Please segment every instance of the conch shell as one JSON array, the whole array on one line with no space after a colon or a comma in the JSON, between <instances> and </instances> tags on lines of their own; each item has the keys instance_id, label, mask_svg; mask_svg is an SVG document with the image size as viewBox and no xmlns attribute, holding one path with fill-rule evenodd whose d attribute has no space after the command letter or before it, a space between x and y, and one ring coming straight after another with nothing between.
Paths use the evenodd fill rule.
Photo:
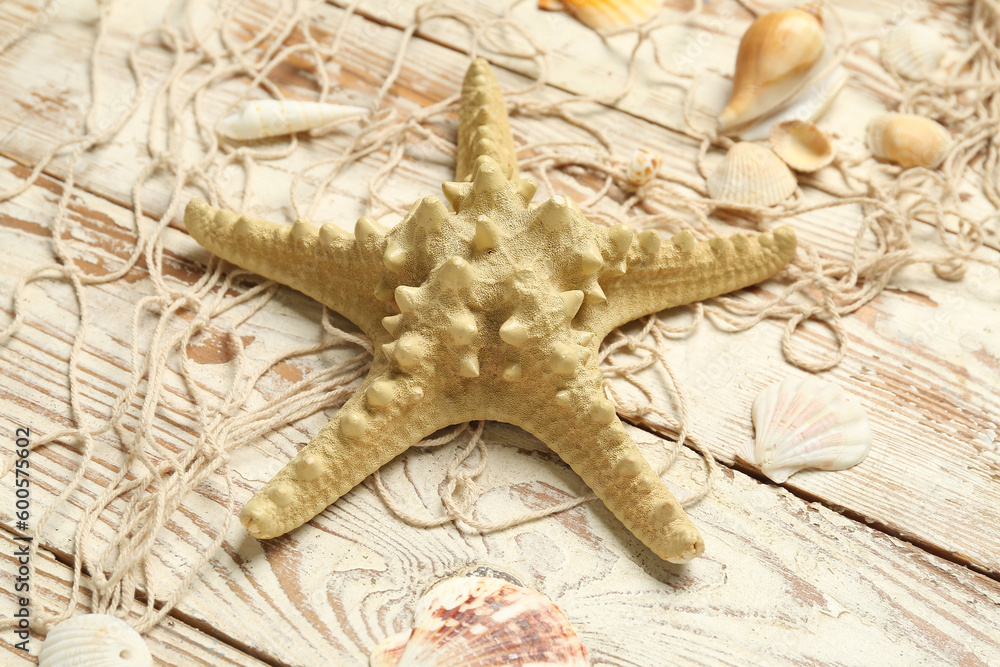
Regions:
<instances>
[{"instance_id":1,"label":"conch shell","mask_svg":"<svg viewBox=\"0 0 1000 667\"><path fill-rule=\"evenodd\" d=\"M826 43L819 3L808 3L797 8L763 14L753 22L742 37L737 55L731 98L719 117L720 129L724 131L739 127L775 109L794 95L806 81L810 72L823 55Z\"/></svg>"},{"instance_id":2,"label":"conch shell","mask_svg":"<svg viewBox=\"0 0 1000 667\"><path fill-rule=\"evenodd\" d=\"M760 206L772 206L788 198L794 191L797 185L796 179L786 164L767 148L748 142L740 142L731 147L723 161L707 179L707 186L710 196L717 201Z\"/></svg>"},{"instance_id":3,"label":"conch shell","mask_svg":"<svg viewBox=\"0 0 1000 667\"><path fill-rule=\"evenodd\" d=\"M835 153L832 143L827 135L812 123L796 120L780 122L771 129L770 140L773 151L790 167L799 172L810 173L828 165L833 161Z\"/></svg>"},{"instance_id":4,"label":"conch shell","mask_svg":"<svg viewBox=\"0 0 1000 667\"><path fill-rule=\"evenodd\" d=\"M436 585L418 604L412 629L386 639L375 648L370 657L370 667L416 667L425 665L439 667L505 667L509 665L560 665L566 667L586 667L590 665L588 654L563 612L540 593L494 578L457 577Z\"/></svg>"},{"instance_id":5,"label":"conch shell","mask_svg":"<svg viewBox=\"0 0 1000 667\"><path fill-rule=\"evenodd\" d=\"M920 166L932 169L940 165L952 147L952 140L946 129L937 122L919 115L892 113L877 116L869 122L867 133L867 144L875 157L893 162L905 168Z\"/></svg>"},{"instance_id":6,"label":"conch shell","mask_svg":"<svg viewBox=\"0 0 1000 667\"><path fill-rule=\"evenodd\" d=\"M564 11L594 30L614 30L629 27L645 21L658 11L662 0L538 0L538 7L543 10Z\"/></svg>"},{"instance_id":7,"label":"conch shell","mask_svg":"<svg viewBox=\"0 0 1000 667\"><path fill-rule=\"evenodd\" d=\"M310 102L267 100L257 100L242 103L235 111L220 122L218 131L225 137L237 140L251 140L291 134L324 126L336 121L360 118L369 112L362 107Z\"/></svg>"}]
</instances>

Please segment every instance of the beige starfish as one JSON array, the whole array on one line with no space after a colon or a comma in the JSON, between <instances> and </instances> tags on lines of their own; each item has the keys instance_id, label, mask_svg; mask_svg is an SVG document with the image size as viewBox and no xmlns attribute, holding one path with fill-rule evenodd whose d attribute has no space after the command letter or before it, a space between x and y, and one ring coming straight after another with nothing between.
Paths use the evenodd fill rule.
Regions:
<instances>
[{"instance_id":1,"label":"beige starfish","mask_svg":"<svg viewBox=\"0 0 1000 667\"><path fill-rule=\"evenodd\" d=\"M535 181L520 178L502 95L486 60L473 61L462 86L457 181L442 185L454 213L433 195L418 200L400 223L387 232L369 217L361 217L351 235L330 224L318 228L301 219L289 227L212 208L200 199L190 201L184 217L189 233L207 249L232 262L312 296L356 323L374 343L375 357L363 385L324 428L242 509L241 521L259 539L279 536L305 523L397 455L440 428L472 420L498 420L518 425L542 440L575 470L631 532L661 558L682 563L702 553L702 538L677 501L640 454L603 392L597 352L603 338L616 327L642 316L751 285L777 273L795 253L795 235L789 227L751 237L740 235L699 243L686 231L663 243L652 229L636 235L626 224L603 229L588 222L570 199L561 195L534 206Z\"/></svg>"}]
</instances>

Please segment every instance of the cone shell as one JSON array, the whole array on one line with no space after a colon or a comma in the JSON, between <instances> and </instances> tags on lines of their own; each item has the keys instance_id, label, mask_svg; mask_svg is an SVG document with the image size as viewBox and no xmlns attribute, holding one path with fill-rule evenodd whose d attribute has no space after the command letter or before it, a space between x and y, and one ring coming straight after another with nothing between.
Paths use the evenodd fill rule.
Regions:
<instances>
[{"instance_id":1,"label":"cone shell","mask_svg":"<svg viewBox=\"0 0 1000 667\"><path fill-rule=\"evenodd\" d=\"M774 110L794 95L807 80L810 72L824 53L826 41L818 3L811 3L797 8L768 13L761 16L752 23L741 40L737 54L731 99L719 117L721 131L726 131L742 126Z\"/></svg>"},{"instance_id":2,"label":"cone shell","mask_svg":"<svg viewBox=\"0 0 1000 667\"><path fill-rule=\"evenodd\" d=\"M711 197L718 201L761 206L772 206L788 198L795 190L797 183L794 176L786 165L769 149L750 142L739 142L731 148L722 162L707 179L707 186Z\"/></svg>"},{"instance_id":3,"label":"cone shell","mask_svg":"<svg viewBox=\"0 0 1000 667\"><path fill-rule=\"evenodd\" d=\"M663 0L539 0L538 5L541 10L564 10L589 27L596 30L612 30L626 28L644 22L657 12Z\"/></svg>"},{"instance_id":4,"label":"cone shell","mask_svg":"<svg viewBox=\"0 0 1000 667\"><path fill-rule=\"evenodd\" d=\"M654 178L662 165L662 158L655 152L640 148L636 150L630 162L627 173L627 180L633 185L638 187L646 184Z\"/></svg>"},{"instance_id":5,"label":"cone shell","mask_svg":"<svg viewBox=\"0 0 1000 667\"><path fill-rule=\"evenodd\" d=\"M797 171L807 173L815 171L831 163L835 155L832 143L827 135L813 124L796 120L782 122L774 126L770 134L770 142L772 149L788 166Z\"/></svg>"},{"instance_id":6,"label":"cone shell","mask_svg":"<svg viewBox=\"0 0 1000 667\"><path fill-rule=\"evenodd\" d=\"M867 131L867 144L875 157L895 163L905 168L919 166L933 169L940 165L952 147L952 140L947 130L938 123L922 116L908 114L888 113L876 117L870 121Z\"/></svg>"},{"instance_id":7,"label":"cone shell","mask_svg":"<svg viewBox=\"0 0 1000 667\"><path fill-rule=\"evenodd\" d=\"M412 630L392 637L381 643L370 656L370 667L433 665L437 667L482 667L516 665L558 665L582 667L590 664L587 652L563 613L543 595L499 579L458 577L436 585L418 604Z\"/></svg>"},{"instance_id":8,"label":"cone shell","mask_svg":"<svg viewBox=\"0 0 1000 667\"><path fill-rule=\"evenodd\" d=\"M840 65L830 73L809 84L778 110L761 119L755 121L736 133L744 141L768 140L771 130L779 123L791 120L800 120L806 122L812 122L822 116L842 89L849 78L847 70Z\"/></svg>"},{"instance_id":9,"label":"cone shell","mask_svg":"<svg viewBox=\"0 0 1000 667\"><path fill-rule=\"evenodd\" d=\"M924 80L939 67L945 53L945 43L939 32L927 26L914 23L903 23L888 32L882 45L881 54L882 59L887 68L894 70L904 77L913 80Z\"/></svg>"},{"instance_id":10,"label":"cone shell","mask_svg":"<svg viewBox=\"0 0 1000 667\"><path fill-rule=\"evenodd\" d=\"M872 435L866 411L838 385L810 376L803 378L789 378L762 391L753 402L752 417L756 435L755 441L736 453L737 457L754 466L776 483L783 483L794 473L807 468L826 470L843 470L858 464L866 458L872 443Z\"/></svg>"},{"instance_id":11,"label":"cone shell","mask_svg":"<svg viewBox=\"0 0 1000 667\"><path fill-rule=\"evenodd\" d=\"M225 137L237 140L251 140L286 135L322 127L335 121L362 117L369 111L362 107L320 103L271 100L259 100L242 103L235 111L220 122L218 131Z\"/></svg>"},{"instance_id":12,"label":"cone shell","mask_svg":"<svg viewBox=\"0 0 1000 667\"><path fill-rule=\"evenodd\" d=\"M153 663L150 653L143 639L128 623L114 616L99 614L87 614L66 619L55 626L48 634L41 647L38 658L38 667L152 667Z\"/></svg>"}]
</instances>

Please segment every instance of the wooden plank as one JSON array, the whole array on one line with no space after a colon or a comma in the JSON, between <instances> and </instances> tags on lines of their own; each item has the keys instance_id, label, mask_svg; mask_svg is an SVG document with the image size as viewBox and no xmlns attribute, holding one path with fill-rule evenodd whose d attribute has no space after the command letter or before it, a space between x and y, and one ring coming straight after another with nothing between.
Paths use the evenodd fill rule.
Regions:
<instances>
[{"instance_id":1,"label":"wooden plank","mask_svg":"<svg viewBox=\"0 0 1000 667\"><path fill-rule=\"evenodd\" d=\"M996 654L994 630L1000 620L1000 583L736 472L726 469L714 493L691 511L706 537L708 553L688 566L670 566L649 553L598 502L489 536L465 535L450 525L428 530L413 528L392 517L368 485L360 486L303 528L276 540L255 542L234 521L222 547L177 606L177 615L271 664L360 664L377 641L408 626L418 596L437 580L482 564L497 566L550 596L565 610L599 664L738 664L787 662L859 665L896 660L900 664L990 664ZM75 323L71 293L46 284L22 332L1 350L0 394L8 420L29 424L39 436L66 425L65 360ZM513 427L490 424L486 433L491 459L478 512L485 520L496 520L586 491L578 478L541 444ZM83 410L101 416L127 380L127 349L121 343L132 309L146 288L139 269L134 280L90 288L92 302L101 313L82 359ZM0 280L8 291L17 274L46 261L46 228L38 222L51 218L59 185L47 179L14 201L1 205L0 239L13 261ZM158 581L183 575L203 526L220 526L224 507L219 480L208 478L173 517L151 566ZM267 435L261 442L232 452L238 507L324 422L320 415ZM240 330L251 356L266 359L265 349L318 335L317 309L304 300L284 294ZM410 452L386 467L385 480L401 500L439 513L438 486L453 452L446 449ZM74 203L94 266L111 266L131 240L123 211L99 197L81 194ZM98 438L95 465L74 501L60 506L43 538L47 548L68 554L84 505L93 499L123 456L110 438ZM78 458L68 446L44 446L32 453L34 517L44 511L76 469ZM157 437L179 449L190 442L192 423L179 402L161 406ZM193 268L184 258L198 255L183 233L167 230L166 244L177 254L174 279L182 282ZM253 391L245 410L261 410L293 380L275 373ZM694 455L685 451L670 476L679 493L703 474ZM664 442L631 428L651 459L661 456ZM113 515L97 525L92 539L108 541L117 527ZM226 382L208 373L228 365L206 363L206 387L217 392ZM11 525L9 505L0 503L0 525ZM332 359L319 354L300 363L318 367ZM0 480L0 497L11 497L10 475ZM165 379L170 391L183 395L176 375Z\"/></svg>"},{"instance_id":2,"label":"wooden plank","mask_svg":"<svg viewBox=\"0 0 1000 667\"><path fill-rule=\"evenodd\" d=\"M62 613L68 603L73 579L73 569L55 559L55 555L41 548L33 559L34 576L25 582L18 571L20 565L18 553L27 543L13 540L13 535L5 530L0 530L0 582L0 600L3 606L2 616L9 619L19 608L19 597L27 595L36 603L40 603L48 614ZM175 618L169 616L143 637L156 664L182 667L196 664L262 667L267 664ZM12 631L4 630L4 641L0 642L0 662L9 667L38 664L36 658L45 637L32 629L27 642L28 654L14 645L22 639L13 637ZM80 598L86 603L92 598L91 579L84 577ZM22 584L27 583L30 587L29 591L19 593L15 592L15 582L20 575ZM77 603L77 614L91 611L86 604ZM137 614L130 617L133 624L138 618ZM5 483L4 491L10 490Z\"/></svg>"}]
</instances>

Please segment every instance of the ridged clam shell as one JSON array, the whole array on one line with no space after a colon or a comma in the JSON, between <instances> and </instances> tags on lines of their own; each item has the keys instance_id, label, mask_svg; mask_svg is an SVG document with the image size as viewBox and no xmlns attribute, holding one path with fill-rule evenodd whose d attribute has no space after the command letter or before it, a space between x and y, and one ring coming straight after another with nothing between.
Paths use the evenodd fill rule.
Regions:
<instances>
[{"instance_id":1,"label":"ridged clam shell","mask_svg":"<svg viewBox=\"0 0 1000 667\"><path fill-rule=\"evenodd\" d=\"M867 129L867 144L875 157L893 162L905 168L919 166L933 169L940 165L952 147L952 139L946 129L938 123L922 116L908 114L888 113L872 118Z\"/></svg>"},{"instance_id":2,"label":"ridged clam shell","mask_svg":"<svg viewBox=\"0 0 1000 667\"><path fill-rule=\"evenodd\" d=\"M762 391L753 402L752 417L756 435L755 441L736 453L737 457L754 466L776 483L783 483L794 473L807 468L826 470L843 470L858 464L866 458L872 443L872 434L866 411L838 385L810 376L803 378L789 378Z\"/></svg>"},{"instance_id":3,"label":"ridged clam shell","mask_svg":"<svg viewBox=\"0 0 1000 667\"><path fill-rule=\"evenodd\" d=\"M737 133L743 141L754 141L768 139L774 126L782 122L793 120L812 122L819 118L829 107L849 79L849 74L844 67L838 66L833 71L805 87L785 105L766 117L758 120Z\"/></svg>"},{"instance_id":4,"label":"ridged clam shell","mask_svg":"<svg viewBox=\"0 0 1000 667\"><path fill-rule=\"evenodd\" d=\"M563 613L540 593L494 578L457 577L436 585L418 604L411 632L393 636L380 644L370 656L370 667L411 667L422 666L449 667L527 665L563 665L571 667L583 667L590 664L587 652Z\"/></svg>"},{"instance_id":5,"label":"ridged clam shell","mask_svg":"<svg viewBox=\"0 0 1000 667\"><path fill-rule=\"evenodd\" d=\"M739 142L731 148L722 162L707 179L707 187L712 198L718 201L764 206L772 206L788 198L795 190L797 183L795 177L786 165L771 150L753 143Z\"/></svg>"},{"instance_id":6,"label":"ridged clam shell","mask_svg":"<svg viewBox=\"0 0 1000 667\"><path fill-rule=\"evenodd\" d=\"M539 0L538 5L540 9L551 10L564 10L589 27L596 30L612 30L624 28L644 22L657 12L663 0Z\"/></svg>"},{"instance_id":7,"label":"ridged clam shell","mask_svg":"<svg viewBox=\"0 0 1000 667\"><path fill-rule=\"evenodd\" d=\"M38 667L152 667L153 663L150 653L141 636L126 622L116 617L102 614L86 614L67 619L56 625L48 634L41 647L38 657Z\"/></svg>"},{"instance_id":8,"label":"ridged clam shell","mask_svg":"<svg viewBox=\"0 0 1000 667\"><path fill-rule=\"evenodd\" d=\"M627 173L627 179L632 185L641 186L651 181L659 170L662 165L662 157L655 152L640 148L636 150L630 162Z\"/></svg>"},{"instance_id":9,"label":"ridged clam shell","mask_svg":"<svg viewBox=\"0 0 1000 667\"><path fill-rule=\"evenodd\" d=\"M799 172L810 173L830 164L834 160L835 153L832 143L827 135L813 124L796 120L782 122L774 126L770 134L770 143L773 150L788 166Z\"/></svg>"},{"instance_id":10,"label":"ridged clam shell","mask_svg":"<svg viewBox=\"0 0 1000 667\"><path fill-rule=\"evenodd\" d=\"M719 117L720 129L726 131L742 126L776 109L793 96L807 80L812 69L823 55L826 44L819 3L809 3L798 8L767 13L757 18L749 27L741 39L736 58L732 95L729 102Z\"/></svg>"},{"instance_id":11,"label":"ridged clam shell","mask_svg":"<svg viewBox=\"0 0 1000 667\"><path fill-rule=\"evenodd\" d=\"M362 117L369 111L365 108L335 104L291 101L267 100L257 100L242 103L235 111L220 122L219 130L222 135L231 139L242 140L251 140L291 134L324 126L334 121Z\"/></svg>"},{"instance_id":12,"label":"ridged clam shell","mask_svg":"<svg viewBox=\"0 0 1000 667\"><path fill-rule=\"evenodd\" d=\"M903 77L914 80L926 79L940 64L945 54L946 48L945 43L939 32L927 26L908 22L895 27L887 33L881 51L882 58L887 67L895 70Z\"/></svg>"}]
</instances>

